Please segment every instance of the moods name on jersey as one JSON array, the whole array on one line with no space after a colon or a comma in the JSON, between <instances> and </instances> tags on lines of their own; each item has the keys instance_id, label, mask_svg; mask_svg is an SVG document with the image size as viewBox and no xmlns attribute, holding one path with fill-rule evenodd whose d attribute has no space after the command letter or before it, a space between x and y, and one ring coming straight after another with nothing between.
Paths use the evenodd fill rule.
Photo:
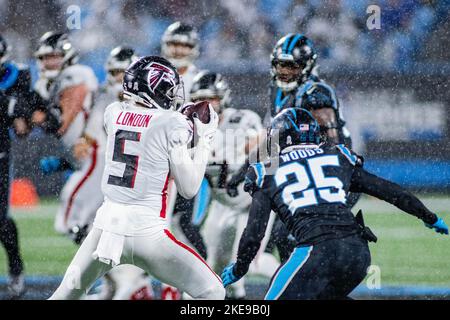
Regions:
<instances>
[{"instance_id":1,"label":"moods name on jersey","mask_svg":"<svg viewBox=\"0 0 450 320\"><path fill-rule=\"evenodd\" d=\"M317 155L318 154L323 154L323 150L319 148L315 149L309 148L306 148L302 149L294 150L285 154L280 155L281 158L283 162L295 161L301 158L305 158Z\"/></svg>"},{"instance_id":2,"label":"moods name on jersey","mask_svg":"<svg viewBox=\"0 0 450 320\"><path fill-rule=\"evenodd\" d=\"M122 111L117 118L116 123L118 125L128 126L135 127L148 127L150 121L152 117L152 115L147 115L130 112L124 112Z\"/></svg>"}]
</instances>

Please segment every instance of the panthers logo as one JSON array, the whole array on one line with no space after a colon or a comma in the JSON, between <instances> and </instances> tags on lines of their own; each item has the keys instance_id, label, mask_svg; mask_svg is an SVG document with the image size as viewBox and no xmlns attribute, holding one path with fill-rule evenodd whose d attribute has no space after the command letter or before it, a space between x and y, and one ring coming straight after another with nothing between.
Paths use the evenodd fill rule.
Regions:
<instances>
[{"instance_id":1,"label":"panthers logo","mask_svg":"<svg viewBox=\"0 0 450 320\"><path fill-rule=\"evenodd\" d=\"M149 70L148 75L148 85L152 93L155 93L155 91L158 86L162 80L163 80L172 84L173 85L175 85L175 73L169 68L163 65L156 62L151 62L145 69L145 70Z\"/></svg>"}]
</instances>

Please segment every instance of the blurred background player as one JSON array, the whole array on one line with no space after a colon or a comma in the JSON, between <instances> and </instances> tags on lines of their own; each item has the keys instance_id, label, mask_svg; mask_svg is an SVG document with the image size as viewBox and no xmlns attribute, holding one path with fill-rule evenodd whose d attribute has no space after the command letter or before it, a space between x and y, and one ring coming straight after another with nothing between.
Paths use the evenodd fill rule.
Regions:
<instances>
[{"instance_id":1,"label":"blurred background player","mask_svg":"<svg viewBox=\"0 0 450 320\"><path fill-rule=\"evenodd\" d=\"M45 112L42 110L35 112L33 116L35 122L39 123L43 126L50 132L61 138L61 140L67 148L71 148L82 134L92 107L94 96L98 88L98 83L94 73L90 67L83 65L77 63L78 55L67 34L55 32L47 32L40 38L38 47L35 53L40 69L40 77L35 87L42 97L48 97L48 103Z\"/></svg>"},{"instance_id":2,"label":"blurred background player","mask_svg":"<svg viewBox=\"0 0 450 320\"><path fill-rule=\"evenodd\" d=\"M312 41L308 38L301 34L294 34L292 33L285 36L278 41L273 50L271 56L271 74L272 78L270 88L271 105L266 117L268 121L285 108L289 108L302 105L297 100L302 98L312 92L311 87L316 83L321 83L320 89L324 88L329 91L328 95L332 97L333 101L327 105L322 104L320 108L316 107L312 111L321 126L331 126L328 134L329 140L336 144L344 143L351 147L351 140L349 131L345 127L345 122L343 119L338 100L333 89L318 77L316 62L317 63L318 55ZM337 133L331 130L334 128Z\"/></svg>"},{"instance_id":3,"label":"blurred background player","mask_svg":"<svg viewBox=\"0 0 450 320\"><path fill-rule=\"evenodd\" d=\"M245 190L252 194L253 200L248 222L240 243L237 262L225 268L222 277L225 287L235 281L247 272L264 236L272 208L276 208L276 212L296 241L296 246L288 261L281 266L274 275L266 295L265 300L290 299L346 299L353 290L365 277L371 260L368 241L376 241L376 238L364 224L361 216L359 221L351 212L351 208L346 202L348 191L363 192L395 205L400 209L422 220L426 226L441 234L448 234L448 228L442 219L427 209L419 199L398 185L371 174L363 169L363 159L355 154L343 145L323 144L321 132L319 124L307 110L298 108L289 108L284 110L274 118L269 134L268 152L271 157L269 162L252 164L246 177ZM278 163L274 168L270 168L274 163Z\"/></svg>"},{"instance_id":4,"label":"blurred background player","mask_svg":"<svg viewBox=\"0 0 450 320\"><path fill-rule=\"evenodd\" d=\"M193 102L207 100L219 115L219 126L214 139L204 181L198 194L193 217L184 217L182 225L191 225L190 229L200 247L204 245L201 236L197 236L198 226L202 223L207 211L207 216L202 229L205 239L208 256L207 260L214 270L220 270L237 256L238 241L245 225L251 198L242 190L237 197L230 197L225 190L226 182L235 171L240 168L245 161L247 156L257 145L259 135L262 129L261 119L255 112L247 109L236 109L231 107L231 91L227 82L221 74L208 71L201 71L194 79L191 91L191 98ZM254 272L270 277L279 264L273 256L263 253L256 264L261 267ZM233 285L232 298L245 298L244 280ZM238 188L243 189L241 184Z\"/></svg>"},{"instance_id":5,"label":"blurred background player","mask_svg":"<svg viewBox=\"0 0 450 320\"><path fill-rule=\"evenodd\" d=\"M62 156L51 156L41 159L40 164L44 173L49 174L59 170L81 168L75 175L71 175L65 184L60 196L60 204L55 222L55 229L62 233L75 232L73 236L75 241L79 243L82 239L92 214L88 212L100 204L93 200L92 207L80 200L79 193L85 194L87 189L83 186L92 181L88 178L93 174L101 174L95 168L99 160L96 152L92 152L90 157L75 160L73 156L74 146L84 132L98 86L97 80L91 68L77 63L78 58L77 53L66 33L48 32L41 37L35 54L40 68L40 77L35 87L42 97L48 99L45 109L34 111L33 118L34 123L42 127L48 132L60 138L65 152ZM68 223L72 218L72 214L79 215L74 218L75 223Z\"/></svg>"},{"instance_id":6,"label":"blurred background player","mask_svg":"<svg viewBox=\"0 0 450 320\"><path fill-rule=\"evenodd\" d=\"M26 134L28 130L26 119L31 107L30 104L33 98L31 96L31 78L29 70L26 66L17 64L9 59L11 49L5 39L0 35L0 241L4 247L8 256L9 270L8 289L10 298L18 298L23 294L25 289L23 271L24 267L19 248L17 227L14 221L9 214L10 166L10 154L11 148L10 129L12 125L17 126L17 132L20 134Z\"/></svg>"},{"instance_id":7,"label":"blurred background player","mask_svg":"<svg viewBox=\"0 0 450 320\"><path fill-rule=\"evenodd\" d=\"M172 63L177 69L184 84L184 98L185 102L190 101L189 95L195 75L199 72L194 63L198 57L200 52L199 38L197 30L191 26L177 21L169 26L164 33L161 40L161 55Z\"/></svg>"}]
</instances>

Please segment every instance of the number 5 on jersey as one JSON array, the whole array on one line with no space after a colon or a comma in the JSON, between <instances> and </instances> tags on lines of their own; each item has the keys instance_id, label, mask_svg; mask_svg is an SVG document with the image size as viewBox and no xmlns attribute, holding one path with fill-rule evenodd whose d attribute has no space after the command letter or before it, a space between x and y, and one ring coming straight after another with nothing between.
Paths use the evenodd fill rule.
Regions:
<instances>
[{"instance_id":1,"label":"number 5 on jersey","mask_svg":"<svg viewBox=\"0 0 450 320\"><path fill-rule=\"evenodd\" d=\"M138 168L139 156L124 153L126 140L131 141L139 142L141 138L141 133L132 131L119 130L116 132L115 139L113 157L113 161L125 163L125 168L124 173L122 177L111 175L109 175L108 180L108 184L113 185L129 188L134 188L135 180Z\"/></svg>"}]
</instances>

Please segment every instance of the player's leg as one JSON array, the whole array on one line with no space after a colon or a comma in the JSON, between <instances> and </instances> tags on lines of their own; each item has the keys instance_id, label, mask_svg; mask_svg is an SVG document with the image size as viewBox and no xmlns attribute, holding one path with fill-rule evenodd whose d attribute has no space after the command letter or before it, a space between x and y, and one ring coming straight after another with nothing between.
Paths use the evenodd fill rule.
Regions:
<instances>
[{"instance_id":1,"label":"player's leg","mask_svg":"<svg viewBox=\"0 0 450 320\"><path fill-rule=\"evenodd\" d=\"M232 243L232 239L228 241L227 232L226 232L230 225L230 216L231 218L230 210L225 206L216 200L212 200L211 204L208 211L208 215L201 231L206 242L208 257L207 261L211 268L217 272L220 272L223 268L230 260L230 255Z\"/></svg>"},{"instance_id":2,"label":"player's leg","mask_svg":"<svg viewBox=\"0 0 450 320\"><path fill-rule=\"evenodd\" d=\"M6 251L8 258L10 280L9 287L12 297L18 296L23 292L24 288L23 278L22 274L23 270L23 262L20 254L17 228L15 223L9 215L9 187L10 189L9 178L10 171L9 164L9 154L5 154L0 159L0 240Z\"/></svg>"},{"instance_id":3,"label":"player's leg","mask_svg":"<svg viewBox=\"0 0 450 320\"><path fill-rule=\"evenodd\" d=\"M163 282L175 287L188 294L195 299L224 299L225 295L225 290L218 275L214 273L202 258L191 248L177 240L168 230L164 230L155 235L149 236L127 237L125 242L124 253L126 259L149 273Z\"/></svg>"},{"instance_id":4,"label":"player's leg","mask_svg":"<svg viewBox=\"0 0 450 320\"><path fill-rule=\"evenodd\" d=\"M366 240L362 239L359 235L355 235L339 240L339 245L335 247L335 255L332 281L329 284L320 295L319 299L347 299L349 294L364 280L371 260L369 248Z\"/></svg>"},{"instance_id":5,"label":"player's leg","mask_svg":"<svg viewBox=\"0 0 450 320\"><path fill-rule=\"evenodd\" d=\"M101 183L101 179L103 171L103 159L93 149L90 157L84 161L81 169L73 173L64 186L60 196L60 203L55 221L55 228L58 232L71 235L75 242L79 244L87 234L87 226L91 224L95 216L96 211L101 205L103 201L103 195L100 191ZM74 232L80 232L80 234L70 234ZM84 234L79 230L85 230Z\"/></svg>"},{"instance_id":6,"label":"player's leg","mask_svg":"<svg viewBox=\"0 0 450 320\"><path fill-rule=\"evenodd\" d=\"M333 253L320 244L315 246L301 247L295 248L288 260L282 264L273 277L264 300L296 300L317 299L322 291L329 284L332 264L332 259Z\"/></svg>"},{"instance_id":7,"label":"player's leg","mask_svg":"<svg viewBox=\"0 0 450 320\"><path fill-rule=\"evenodd\" d=\"M177 214L181 214L179 218L179 224L182 231L188 240L202 257L206 260L207 258L207 250L205 242L201 233L200 229L207 215L208 209L211 199L211 191L209 183L206 178L204 178L198 193L194 199L190 202L189 207Z\"/></svg>"},{"instance_id":8,"label":"player's leg","mask_svg":"<svg viewBox=\"0 0 450 320\"><path fill-rule=\"evenodd\" d=\"M90 288L95 281L97 279L102 276L111 269L111 266L94 259L92 255L96 249L102 232L102 231L94 227L83 242L69 266L60 285L50 298L52 300L71 300L81 298Z\"/></svg>"},{"instance_id":9,"label":"player's leg","mask_svg":"<svg viewBox=\"0 0 450 320\"><path fill-rule=\"evenodd\" d=\"M289 232L283 222L277 216L274 224L269 242L272 242L276 247L280 256L280 260L283 264L290 256L295 247L295 242L290 236Z\"/></svg>"}]
</instances>

